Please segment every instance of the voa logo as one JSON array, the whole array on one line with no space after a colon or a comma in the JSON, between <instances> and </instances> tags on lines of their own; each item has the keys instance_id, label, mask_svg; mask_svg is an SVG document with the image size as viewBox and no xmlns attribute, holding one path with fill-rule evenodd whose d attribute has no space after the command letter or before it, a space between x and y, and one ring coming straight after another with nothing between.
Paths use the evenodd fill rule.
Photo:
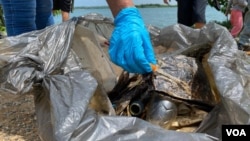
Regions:
<instances>
[{"instance_id":1,"label":"voa logo","mask_svg":"<svg viewBox=\"0 0 250 141\"><path fill-rule=\"evenodd\" d=\"M246 136L246 133L244 129L226 129L226 132L228 136Z\"/></svg>"}]
</instances>

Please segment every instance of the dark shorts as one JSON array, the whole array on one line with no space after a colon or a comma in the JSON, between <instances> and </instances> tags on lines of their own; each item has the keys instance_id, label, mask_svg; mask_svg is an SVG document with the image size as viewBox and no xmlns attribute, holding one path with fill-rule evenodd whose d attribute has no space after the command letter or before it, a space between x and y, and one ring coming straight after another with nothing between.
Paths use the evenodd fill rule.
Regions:
<instances>
[{"instance_id":1,"label":"dark shorts","mask_svg":"<svg viewBox=\"0 0 250 141\"><path fill-rule=\"evenodd\" d=\"M208 3L207 0L177 0L178 6L178 23L188 26L192 26L193 24L198 22L202 23L206 23L205 13L207 4Z\"/></svg>"},{"instance_id":2,"label":"dark shorts","mask_svg":"<svg viewBox=\"0 0 250 141\"><path fill-rule=\"evenodd\" d=\"M72 10L72 3L71 5L72 0L53 0L53 10L61 10L67 12L73 11Z\"/></svg>"}]
</instances>

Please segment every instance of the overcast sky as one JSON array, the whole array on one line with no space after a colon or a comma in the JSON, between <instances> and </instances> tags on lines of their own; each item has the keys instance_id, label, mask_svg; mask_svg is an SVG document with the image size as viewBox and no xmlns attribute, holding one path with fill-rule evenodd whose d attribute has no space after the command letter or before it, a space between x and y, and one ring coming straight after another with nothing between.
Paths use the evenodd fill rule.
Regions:
<instances>
[{"instance_id":1,"label":"overcast sky","mask_svg":"<svg viewBox=\"0 0 250 141\"><path fill-rule=\"evenodd\" d=\"M80 6L107 6L106 1L107 0L75 0L75 7ZM163 0L133 0L136 5L143 4L163 4ZM176 0L171 0L171 4L176 4Z\"/></svg>"}]
</instances>

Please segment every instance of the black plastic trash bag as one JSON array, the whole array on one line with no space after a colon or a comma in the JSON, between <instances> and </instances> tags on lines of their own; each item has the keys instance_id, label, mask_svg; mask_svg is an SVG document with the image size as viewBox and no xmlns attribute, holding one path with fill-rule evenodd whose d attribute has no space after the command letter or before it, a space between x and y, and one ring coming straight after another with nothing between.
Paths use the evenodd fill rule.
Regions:
<instances>
[{"instance_id":1,"label":"black plastic trash bag","mask_svg":"<svg viewBox=\"0 0 250 141\"><path fill-rule=\"evenodd\" d=\"M18 36L5 38L0 40L0 47L1 87L0 92L7 98L13 98L13 96L22 96L25 94L33 94L35 97L36 113L37 117L40 140L49 141L55 140L60 141L104 140L108 141L113 140L135 140L150 141L154 140L171 141L175 140L198 141L212 141L221 139L221 124L249 124L249 103L250 103L248 82L249 78L249 57L243 52L237 50L236 43L231 37L226 29L213 23L210 23L200 30L196 30L180 25L175 25L164 28L159 35L159 44L169 47L174 47L176 50L172 52L186 49L192 45L203 43L213 44L208 60L210 66L214 77L217 88L221 97L221 102L204 120L196 132L189 133L167 130L135 117L130 117L116 116L111 104L106 95L107 91L111 90L116 83L116 79L117 75L115 69L121 69L110 62L104 48L102 48L98 33L90 28L81 24L78 17L57 25L51 26L43 30L23 34Z\"/></svg>"},{"instance_id":2,"label":"black plastic trash bag","mask_svg":"<svg viewBox=\"0 0 250 141\"><path fill-rule=\"evenodd\" d=\"M188 27L178 24L162 29L158 36L159 37L158 44L171 48L171 51L166 54L171 55L175 55L188 52L191 47L198 46L203 47L202 45L208 44L212 47L208 55L207 62L211 72L210 77L212 77L214 82L214 88L216 92L220 97L220 103L208 114L199 127L196 131L197 132L207 133L208 134L219 138L220 140L222 137L222 125L239 124L250 124L249 119L250 109L249 104L250 100L249 95L250 97L249 79L250 67L249 65L250 59L246 52L240 51L238 49L236 41L232 37L226 28L211 22L204 27L200 30L192 29Z\"/></svg>"}]
</instances>

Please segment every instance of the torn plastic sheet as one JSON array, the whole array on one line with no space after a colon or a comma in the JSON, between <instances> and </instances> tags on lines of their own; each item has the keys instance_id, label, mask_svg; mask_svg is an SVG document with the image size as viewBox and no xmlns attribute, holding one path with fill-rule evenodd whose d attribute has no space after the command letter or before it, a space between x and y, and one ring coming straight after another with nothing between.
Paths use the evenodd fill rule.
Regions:
<instances>
[{"instance_id":1,"label":"torn plastic sheet","mask_svg":"<svg viewBox=\"0 0 250 141\"><path fill-rule=\"evenodd\" d=\"M37 117L39 134L40 138L45 141L55 140L62 141L73 140L77 141L84 140L141 140L145 141L160 140L168 141L177 140L200 141L211 141L221 139L221 124L249 124L250 101L249 94L249 57L243 52L238 50L235 42L226 29L213 23L208 23L205 27L200 30L192 29L178 24L161 29L159 36L159 44L173 48L173 55L180 50L184 50L192 45L204 43L208 43L212 45L208 60L209 65L212 71L218 91L221 97L221 103L216 106L213 111L209 113L195 133L188 133L166 130L135 117L127 117L115 116L107 100L101 101L105 97L105 93L115 83L113 78L107 80L105 74L111 74L110 77L117 76L112 72L113 66L108 63L106 53L101 54L102 63L105 71L92 68L91 64L84 64L84 56L79 56L79 51L75 51L73 47L80 49L82 44L73 38L81 35L78 31L82 28L78 18L74 18L69 21L40 30L13 37L8 37L0 40L1 94L5 94L5 98L11 98L21 96L25 94L33 94L35 97L36 113ZM94 35L89 40L88 35L83 33L82 41L85 46L97 47L100 52L102 52L99 41L89 28L83 30ZM103 85L105 82L110 82L109 85ZM100 107L97 105L105 105Z\"/></svg>"}]
</instances>

